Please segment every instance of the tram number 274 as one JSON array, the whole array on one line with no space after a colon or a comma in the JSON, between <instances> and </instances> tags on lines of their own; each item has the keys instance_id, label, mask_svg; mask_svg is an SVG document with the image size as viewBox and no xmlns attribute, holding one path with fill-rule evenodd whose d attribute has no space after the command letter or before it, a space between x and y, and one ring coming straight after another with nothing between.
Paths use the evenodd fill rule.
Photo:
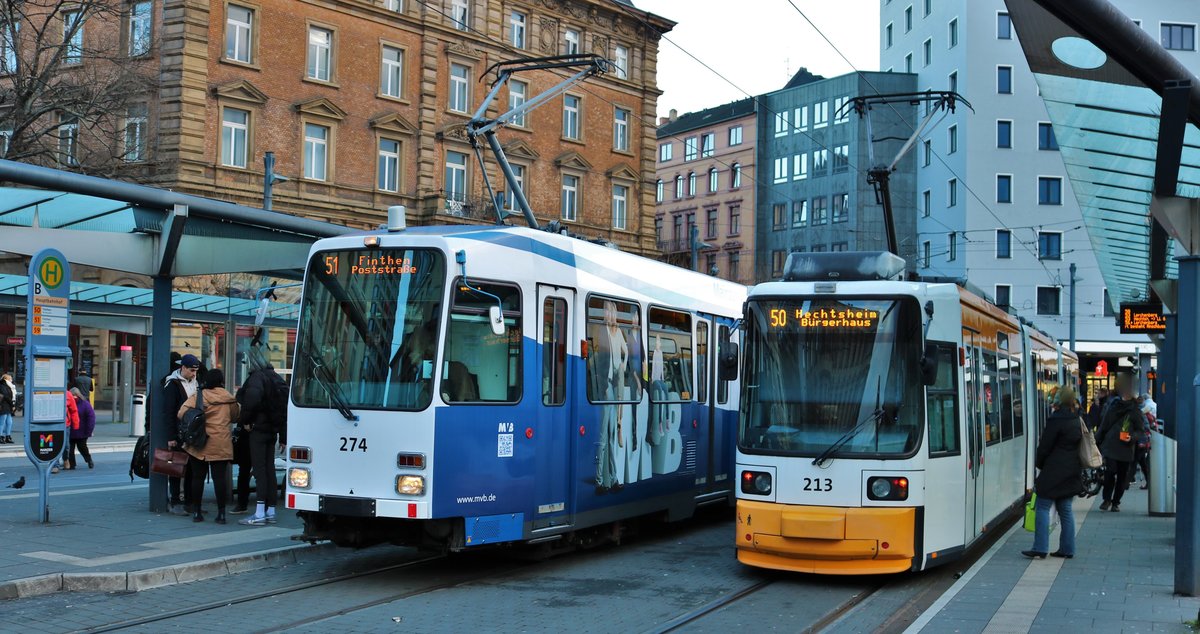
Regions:
<instances>
[{"instance_id":1,"label":"tram number 274","mask_svg":"<svg viewBox=\"0 0 1200 634\"><path fill-rule=\"evenodd\" d=\"M824 492L828 492L832 490L832 480L829 478L807 478L803 478L804 483L803 490L805 491Z\"/></svg>"},{"instance_id":2,"label":"tram number 274","mask_svg":"<svg viewBox=\"0 0 1200 634\"><path fill-rule=\"evenodd\" d=\"M349 452L360 451L365 452L367 449L367 442L365 438L347 437L340 437L341 443L340 451L351 451Z\"/></svg>"}]
</instances>

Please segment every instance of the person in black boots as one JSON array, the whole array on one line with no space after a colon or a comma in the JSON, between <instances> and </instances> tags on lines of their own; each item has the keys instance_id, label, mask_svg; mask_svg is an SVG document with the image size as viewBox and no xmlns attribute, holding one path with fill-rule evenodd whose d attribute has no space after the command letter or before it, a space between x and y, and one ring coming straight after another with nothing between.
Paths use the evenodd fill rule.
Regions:
<instances>
[{"instance_id":1,"label":"person in black boots","mask_svg":"<svg viewBox=\"0 0 1200 634\"><path fill-rule=\"evenodd\" d=\"M233 421L238 420L239 406L234 397L224 388L224 373L220 368L214 368L206 372L203 389L187 399L176 414L181 419L188 410L197 406L197 397L199 395L208 439L200 446L189 446L185 441L184 448L191 457L186 465L191 474L190 478L193 521L199 522L204 520L201 510L205 476L211 475L218 507L218 512L215 521L219 524L225 524L226 494L228 490L230 467L233 457L233 449L231 433Z\"/></svg>"},{"instance_id":2,"label":"person in black boots","mask_svg":"<svg viewBox=\"0 0 1200 634\"><path fill-rule=\"evenodd\" d=\"M1097 437L1097 443L1105 462L1106 473L1102 491L1103 501L1098 510L1105 511L1119 512L1121 500L1126 489L1130 473L1130 467L1135 455L1135 442L1147 429L1146 421L1136 402L1132 380L1119 381L1117 390L1119 399L1106 409Z\"/></svg>"},{"instance_id":3,"label":"person in black boots","mask_svg":"<svg viewBox=\"0 0 1200 634\"><path fill-rule=\"evenodd\" d=\"M1072 504L1076 495L1083 489L1082 468L1079 456L1079 445L1082 439L1083 425L1074 389L1069 385L1062 385L1057 392L1053 409L1037 445L1035 465L1039 470L1035 482L1036 503L1035 507L1036 517L1033 549L1021 552L1028 558L1044 558L1048 555L1050 524L1050 508L1056 508L1061 521L1059 549L1052 556L1070 559L1075 555L1075 530Z\"/></svg>"}]
</instances>

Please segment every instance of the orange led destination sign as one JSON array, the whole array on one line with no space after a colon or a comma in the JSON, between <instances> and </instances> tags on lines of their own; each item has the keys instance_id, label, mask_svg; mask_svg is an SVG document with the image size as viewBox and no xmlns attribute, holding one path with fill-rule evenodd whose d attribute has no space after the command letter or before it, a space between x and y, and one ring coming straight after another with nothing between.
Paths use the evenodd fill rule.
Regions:
<instances>
[{"instance_id":1,"label":"orange led destination sign","mask_svg":"<svg viewBox=\"0 0 1200 634\"><path fill-rule=\"evenodd\" d=\"M348 266L349 274L353 276L392 275L409 275L417 273L417 268L413 266L411 258L403 257L394 257L386 254L374 255L363 255L351 255L352 262ZM325 274L335 276L342 272L344 266L341 255L325 255L323 261Z\"/></svg>"},{"instance_id":2,"label":"orange led destination sign","mask_svg":"<svg viewBox=\"0 0 1200 634\"><path fill-rule=\"evenodd\" d=\"M879 314L877 310L849 308L842 309L834 308L822 308L810 310L794 307L785 308L767 308L767 325L771 329L808 329L829 328L852 329L875 329L878 323Z\"/></svg>"},{"instance_id":3,"label":"orange led destination sign","mask_svg":"<svg viewBox=\"0 0 1200 634\"><path fill-rule=\"evenodd\" d=\"M1120 332L1124 334L1151 334L1164 333L1166 329L1166 323L1162 313L1162 306L1158 304L1121 304L1119 320Z\"/></svg>"}]
</instances>

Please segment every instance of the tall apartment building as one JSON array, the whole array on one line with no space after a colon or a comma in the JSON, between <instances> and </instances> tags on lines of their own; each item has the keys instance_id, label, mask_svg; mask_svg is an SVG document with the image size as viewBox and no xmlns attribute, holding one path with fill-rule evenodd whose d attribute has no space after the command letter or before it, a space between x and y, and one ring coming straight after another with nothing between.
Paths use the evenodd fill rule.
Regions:
<instances>
[{"instance_id":1,"label":"tall apartment building","mask_svg":"<svg viewBox=\"0 0 1200 634\"><path fill-rule=\"evenodd\" d=\"M690 267L693 249L692 226L699 227L695 249L697 253L696 271L716 273L719 277L744 284L754 284L755 258L756 161L757 127L755 100L749 98L696 112L669 118L658 127L657 176L655 180L655 233L665 260L683 267Z\"/></svg>"},{"instance_id":2,"label":"tall apartment building","mask_svg":"<svg viewBox=\"0 0 1200 634\"><path fill-rule=\"evenodd\" d=\"M913 130L915 108L906 102L877 106L870 111L874 141L868 137L866 120L852 110L851 97L914 92L916 76L902 73L853 73L825 80L802 69L783 89L758 97L758 165L764 166L756 182L758 205L755 251L758 264L755 282L780 279L789 252L858 251L880 251L888 249L882 208L867 178L872 148L876 164L889 164ZM916 256L914 222L914 158L906 154L890 177L898 253L912 264Z\"/></svg>"},{"instance_id":3,"label":"tall apartment building","mask_svg":"<svg viewBox=\"0 0 1200 634\"><path fill-rule=\"evenodd\" d=\"M263 201L263 154L273 152L276 172L290 179L274 186L274 210L358 226L379 225L392 205L407 205L411 224L494 221L495 215L464 126L489 90L491 64L516 58L590 52L614 61L616 71L586 79L498 134L539 220L562 220L571 230L590 237L601 236L632 252L657 252L651 229L654 169L657 46L660 36L675 23L622 2L595 0L340 0L325 2L278 0L138 0L121 5L120 15L66 11L51 23L50 45L64 45L68 62L59 72L80 74L102 67L138 66L156 81L106 128L63 111L56 114L59 163L87 170L90 146L102 135L113 136L120 166L102 171L126 179L258 207ZM570 74L566 69L519 75L488 109L491 116L536 96ZM26 25L0 41L0 91L20 73L17 57L33 57L38 29ZM486 168L497 189L507 189L494 160ZM0 136L12 136L0 103Z\"/></svg>"},{"instance_id":4,"label":"tall apartment building","mask_svg":"<svg viewBox=\"0 0 1200 634\"><path fill-rule=\"evenodd\" d=\"M1119 334L1114 315L1115 304L1140 298L1108 296L1096 259L1109 256L1092 248L1043 103L1002 0L881 0L880 67L886 71L916 74L918 90L952 90L961 94L972 107L962 105L926 133L917 148L916 186L918 274L965 278L1002 306L1006 305L1061 341L1069 340L1071 264L1077 265L1074 315L1077 345L1089 373L1104 358L1113 369L1139 346L1143 353L1152 348L1146 336ZM1195 7L1181 0L1121 1L1114 3L1140 14L1145 28L1169 33L1168 22L1191 29L1190 40L1179 33L1179 44L1194 52Z\"/></svg>"}]
</instances>

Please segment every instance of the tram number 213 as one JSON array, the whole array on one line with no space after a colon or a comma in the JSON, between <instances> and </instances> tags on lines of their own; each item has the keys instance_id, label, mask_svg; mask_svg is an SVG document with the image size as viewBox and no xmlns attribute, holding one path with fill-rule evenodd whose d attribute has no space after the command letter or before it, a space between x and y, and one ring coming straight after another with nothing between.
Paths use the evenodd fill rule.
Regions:
<instances>
[{"instance_id":1,"label":"tram number 213","mask_svg":"<svg viewBox=\"0 0 1200 634\"><path fill-rule=\"evenodd\" d=\"M832 490L832 480L829 478L809 478L807 477L803 479L804 484L803 491L824 492L828 492Z\"/></svg>"}]
</instances>

